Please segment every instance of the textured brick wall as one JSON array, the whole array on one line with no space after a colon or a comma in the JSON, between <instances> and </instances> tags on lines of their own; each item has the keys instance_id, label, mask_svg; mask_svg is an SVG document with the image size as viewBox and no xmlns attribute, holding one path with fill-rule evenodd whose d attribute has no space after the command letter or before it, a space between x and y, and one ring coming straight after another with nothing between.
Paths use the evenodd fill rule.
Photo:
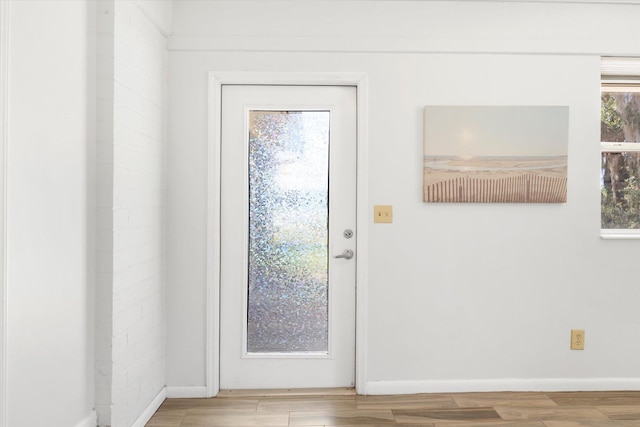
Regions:
<instances>
[{"instance_id":1,"label":"textured brick wall","mask_svg":"<svg viewBox=\"0 0 640 427\"><path fill-rule=\"evenodd\" d=\"M96 269L97 273L96 286L96 372L95 376L96 386L96 407L99 425L111 425L111 368L112 314L113 246L113 91L114 84L113 73L113 41L114 37L113 16L113 1L99 1L97 9L97 39L96 43L97 55L97 81L96 90L97 94L96 159L97 163L96 174L96 202L97 208Z\"/></svg>"},{"instance_id":2,"label":"textured brick wall","mask_svg":"<svg viewBox=\"0 0 640 427\"><path fill-rule=\"evenodd\" d=\"M100 425L131 426L163 387L165 382L164 249L165 149L166 73L167 67L166 38L133 1L101 1L98 8L98 66L99 70L98 95L99 119L98 134L98 265L97 402Z\"/></svg>"}]
</instances>

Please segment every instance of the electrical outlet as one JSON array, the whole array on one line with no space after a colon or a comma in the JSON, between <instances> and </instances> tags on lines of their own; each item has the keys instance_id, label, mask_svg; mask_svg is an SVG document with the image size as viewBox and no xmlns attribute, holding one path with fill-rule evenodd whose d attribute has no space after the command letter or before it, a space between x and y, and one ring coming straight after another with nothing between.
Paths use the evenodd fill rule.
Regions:
<instances>
[{"instance_id":1,"label":"electrical outlet","mask_svg":"<svg viewBox=\"0 0 640 427\"><path fill-rule=\"evenodd\" d=\"M571 349L574 350L584 350L585 332L584 330L580 329L572 329L571 332Z\"/></svg>"},{"instance_id":2,"label":"electrical outlet","mask_svg":"<svg viewBox=\"0 0 640 427\"><path fill-rule=\"evenodd\" d=\"M392 213L392 205L374 205L374 223L392 223L393 216Z\"/></svg>"}]
</instances>

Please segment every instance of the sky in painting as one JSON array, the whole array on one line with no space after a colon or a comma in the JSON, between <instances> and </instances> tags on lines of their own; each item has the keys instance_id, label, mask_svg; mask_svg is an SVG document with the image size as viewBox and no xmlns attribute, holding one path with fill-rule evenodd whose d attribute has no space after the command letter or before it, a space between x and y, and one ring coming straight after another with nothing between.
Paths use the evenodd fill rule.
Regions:
<instances>
[{"instance_id":1,"label":"sky in painting","mask_svg":"<svg viewBox=\"0 0 640 427\"><path fill-rule=\"evenodd\" d=\"M568 148L568 107L558 106L426 106L424 113L424 152L426 156L566 156Z\"/></svg>"}]
</instances>

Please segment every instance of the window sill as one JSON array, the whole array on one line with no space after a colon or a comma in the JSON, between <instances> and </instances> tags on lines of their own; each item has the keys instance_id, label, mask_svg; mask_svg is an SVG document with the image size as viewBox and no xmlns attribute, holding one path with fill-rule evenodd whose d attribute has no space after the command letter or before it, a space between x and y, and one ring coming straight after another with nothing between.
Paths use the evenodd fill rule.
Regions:
<instances>
[{"instance_id":1,"label":"window sill","mask_svg":"<svg viewBox=\"0 0 640 427\"><path fill-rule=\"evenodd\" d=\"M601 239L610 240L621 240L640 239L640 229L634 229L630 230L624 229L601 229L600 235Z\"/></svg>"}]
</instances>

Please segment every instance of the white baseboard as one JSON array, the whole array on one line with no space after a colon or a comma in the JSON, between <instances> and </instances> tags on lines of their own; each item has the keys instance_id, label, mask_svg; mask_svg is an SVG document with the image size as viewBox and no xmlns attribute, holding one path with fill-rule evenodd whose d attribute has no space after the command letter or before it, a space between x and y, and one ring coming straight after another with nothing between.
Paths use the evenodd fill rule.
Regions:
<instances>
[{"instance_id":1,"label":"white baseboard","mask_svg":"<svg viewBox=\"0 0 640 427\"><path fill-rule=\"evenodd\" d=\"M366 385L366 393L373 395L398 394L436 393L475 392L518 391L599 391L622 390L640 390L640 378L605 378L583 379L551 378L549 379L512 379L490 380L445 380L423 381L369 381Z\"/></svg>"},{"instance_id":2,"label":"white baseboard","mask_svg":"<svg viewBox=\"0 0 640 427\"><path fill-rule=\"evenodd\" d=\"M84 419L78 423L75 427L96 427L97 423L97 415L95 410L92 410L90 414Z\"/></svg>"},{"instance_id":3,"label":"white baseboard","mask_svg":"<svg viewBox=\"0 0 640 427\"><path fill-rule=\"evenodd\" d=\"M144 427L154 414L161 405L167 396L167 391L165 386L160 391L152 401L134 423L131 427Z\"/></svg>"},{"instance_id":4,"label":"white baseboard","mask_svg":"<svg viewBox=\"0 0 640 427\"><path fill-rule=\"evenodd\" d=\"M166 386L167 394L167 398L207 398L207 391L206 386Z\"/></svg>"}]
</instances>

